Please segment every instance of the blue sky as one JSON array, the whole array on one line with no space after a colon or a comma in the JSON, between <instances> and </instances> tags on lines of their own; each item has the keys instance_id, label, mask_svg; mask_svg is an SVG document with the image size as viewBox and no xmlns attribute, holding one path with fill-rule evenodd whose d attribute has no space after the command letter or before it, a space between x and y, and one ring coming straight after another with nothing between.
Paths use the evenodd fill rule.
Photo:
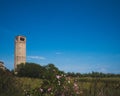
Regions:
<instances>
[{"instance_id":1,"label":"blue sky","mask_svg":"<svg viewBox=\"0 0 120 96\"><path fill-rule=\"evenodd\" d=\"M4 61L6 67L13 70L14 60L14 40L15 36L20 35L25 35L27 39L27 62L34 62L43 65L50 63L52 63L60 69L66 72L78 72L83 73L95 71L109 73L120 73L120 5L120 0L0 0L0 56L0 60Z\"/></svg>"}]
</instances>

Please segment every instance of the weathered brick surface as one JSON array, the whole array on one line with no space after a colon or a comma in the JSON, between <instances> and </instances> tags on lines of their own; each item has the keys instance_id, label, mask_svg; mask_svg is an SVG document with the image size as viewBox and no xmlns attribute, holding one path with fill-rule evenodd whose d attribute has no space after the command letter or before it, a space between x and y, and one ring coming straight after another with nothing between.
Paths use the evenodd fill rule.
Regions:
<instances>
[{"instance_id":1,"label":"weathered brick surface","mask_svg":"<svg viewBox=\"0 0 120 96\"><path fill-rule=\"evenodd\" d=\"M26 61L26 37L22 36L16 36L15 41L15 47L14 60L14 69L16 70L17 69L17 65L23 63L27 62Z\"/></svg>"}]
</instances>

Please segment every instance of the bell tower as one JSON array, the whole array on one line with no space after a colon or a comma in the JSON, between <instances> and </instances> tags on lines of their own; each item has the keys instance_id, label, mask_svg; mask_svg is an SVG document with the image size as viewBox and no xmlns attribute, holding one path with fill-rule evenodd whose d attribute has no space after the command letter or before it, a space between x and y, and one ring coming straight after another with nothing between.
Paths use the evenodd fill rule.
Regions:
<instances>
[{"instance_id":1,"label":"bell tower","mask_svg":"<svg viewBox=\"0 0 120 96\"><path fill-rule=\"evenodd\" d=\"M24 36L16 36L15 41L15 47L14 60L14 70L16 73L17 65L18 65L22 63L24 63L25 65L26 59L26 37Z\"/></svg>"}]
</instances>

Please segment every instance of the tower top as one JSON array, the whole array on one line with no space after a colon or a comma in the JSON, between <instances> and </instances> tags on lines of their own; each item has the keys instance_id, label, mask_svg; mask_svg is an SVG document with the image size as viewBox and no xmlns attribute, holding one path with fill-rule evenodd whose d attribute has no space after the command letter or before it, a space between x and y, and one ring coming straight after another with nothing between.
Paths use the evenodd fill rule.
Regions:
<instances>
[{"instance_id":1,"label":"tower top","mask_svg":"<svg viewBox=\"0 0 120 96\"><path fill-rule=\"evenodd\" d=\"M22 36L20 37L27 37L23 35L17 35L16 37Z\"/></svg>"},{"instance_id":2,"label":"tower top","mask_svg":"<svg viewBox=\"0 0 120 96\"><path fill-rule=\"evenodd\" d=\"M27 42L26 41L26 37L24 36L19 35L17 36L16 37L15 41Z\"/></svg>"}]
</instances>

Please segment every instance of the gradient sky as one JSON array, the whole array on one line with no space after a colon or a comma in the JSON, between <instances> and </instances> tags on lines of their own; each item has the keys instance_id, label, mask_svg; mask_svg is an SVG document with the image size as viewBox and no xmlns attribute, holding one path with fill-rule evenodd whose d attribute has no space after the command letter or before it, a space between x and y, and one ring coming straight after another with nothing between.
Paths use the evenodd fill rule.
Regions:
<instances>
[{"instance_id":1,"label":"gradient sky","mask_svg":"<svg viewBox=\"0 0 120 96\"><path fill-rule=\"evenodd\" d=\"M47 65L48 63L52 63L60 69L66 72L78 72L83 73L95 71L109 73L120 73L120 0L0 0L0 60L4 61L6 67L10 69L14 69L14 40L16 35L22 35L26 36L27 40L27 62L34 62L43 65Z\"/></svg>"}]
</instances>

